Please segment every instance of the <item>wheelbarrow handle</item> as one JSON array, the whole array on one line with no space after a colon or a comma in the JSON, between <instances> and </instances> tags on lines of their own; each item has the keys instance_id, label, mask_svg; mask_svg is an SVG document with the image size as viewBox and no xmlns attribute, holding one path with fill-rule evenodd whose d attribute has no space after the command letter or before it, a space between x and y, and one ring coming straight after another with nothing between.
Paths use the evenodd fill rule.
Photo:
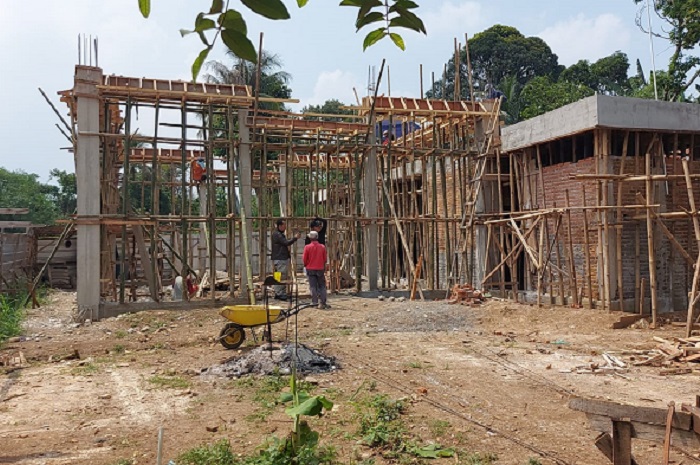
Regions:
<instances>
[{"instance_id":1,"label":"wheelbarrow handle","mask_svg":"<svg viewBox=\"0 0 700 465\"><path fill-rule=\"evenodd\" d=\"M301 304L293 308L288 312L286 317L288 318L297 314L302 310L311 307L315 307L315 305L311 304Z\"/></svg>"}]
</instances>

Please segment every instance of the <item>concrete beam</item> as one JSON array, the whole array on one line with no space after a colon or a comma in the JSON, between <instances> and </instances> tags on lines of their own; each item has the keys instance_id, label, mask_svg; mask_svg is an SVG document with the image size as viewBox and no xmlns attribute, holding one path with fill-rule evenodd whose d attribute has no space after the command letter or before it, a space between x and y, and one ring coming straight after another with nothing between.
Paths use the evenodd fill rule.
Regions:
<instances>
[{"instance_id":1,"label":"concrete beam","mask_svg":"<svg viewBox=\"0 0 700 465\"><path fill-rule=\"evenodd\" d=\"M700 133L700 105L695 104L659 101L625 97L617 97L602 95L594 95L539 116L501 129L502 152L510 152L598 128L623 129L645 131L658 131Z\"/></svg>"}]
</instances>

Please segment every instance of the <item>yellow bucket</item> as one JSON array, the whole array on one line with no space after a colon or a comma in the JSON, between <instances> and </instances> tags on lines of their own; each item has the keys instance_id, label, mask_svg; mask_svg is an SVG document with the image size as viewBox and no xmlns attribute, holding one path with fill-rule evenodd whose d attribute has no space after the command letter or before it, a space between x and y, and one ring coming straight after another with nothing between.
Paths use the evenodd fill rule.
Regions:
<instances>
[{"instance_id":1,"label":"yellow bucket","mask_svg":"<svg viewBox=\"0 0 700 465\"><path fill-rule=\"evenodd\" d=\"M256 326L266 324L268 320L266 309L264 305L236 305L223 307L220 314L227 319L241 326ZM274 306L269 306L269 317L271 322L275 322L278 318L282 310L282 307Z\"/></svg>"}]
</instances>

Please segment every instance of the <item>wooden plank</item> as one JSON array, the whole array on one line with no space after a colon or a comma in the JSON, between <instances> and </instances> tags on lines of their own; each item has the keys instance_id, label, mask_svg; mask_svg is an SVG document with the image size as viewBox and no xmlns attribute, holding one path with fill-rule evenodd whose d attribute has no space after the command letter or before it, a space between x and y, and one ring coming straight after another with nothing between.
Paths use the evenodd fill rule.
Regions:
<instances>
[{"instance_id":1,"label":"wooden plank","mask_svg":"<svg viewBox=\"0 0 700 465\"><path fill-rule=\"evenodd\" d=\"M666 428L664 440L663 459L663 465L669 465L670 451L671 442L672 426L672 421L675 411L675 404L672 400L669 404L667 413Z\"/></svg>"},{"instance_id":2,"label":"wooden plank","mask_svg":"<svg viewBox=\"0 0 700 465\"><path fill-rule=\"evenodd\" d=\"M0 215L20 215L27 214L29 213L29 209L27 208L0 208Z\"/></svg>"},{"instance_id":3,"label":"wooden plank","mask_svg":"<svg viewBox=\"0 0 700 465\"><path fill-rule=\"evenodd\" d=\"M657 425L632 421L632 438L634 438L662 443L665 436L665 425ZM700 446L700 441L698 436L695 432L676 429L674 428L672 432L672 440L675 446L687 448L696 448ZM610 417L605 415L586 414L591 428L596 431L603 432L612 433L612 422Z\"/></svg>"},{"instance_id":4,"label":"wooden plank","mask_svg":"<svg viewBox=\"0 0 700 465\"><path fill-rule=\"evenodd\" d=\"M612 436L613 458L613 465L631 465L632 461L631 445L632 433L632 426L631 422L625 419L626 420L612 420Z\"/></svg>"},{"instance_id":5,"label":"wooden plank","mask_svg":"<svg viewBox=\"0 0 700 465\"><path fill-rule=\"evenodd\" d=\"M646 423L656 425L665 426L667 413L666 409L660 408L627 405L609 401L580 398L572 398L569 404L569 408L589 414L602 415L612 418L628 418L634 422ZM673 419L673 428L688 431L692 430L692 426L691 415L686 412L675 412Z\"/></svg>"},{"instance_id":6,"label":"wooden plank","mask_svg":"<svg viewBox=\"0 0 700 465\"><path fill-rule=\"evenodd\" d=\"M151 297L155 303L158 301L159 293L157 288L156 281L151 264L151 257L148 248L145 243L143 228L142 226L133 226L132 231L139 250L139 254L142 265L141 267L148 283Z\"/></svg>"},{"instance_id":7,"label":"wooden plank","mask_svg":"<svg viewBox=\"0 0 700 465\"><path fill-rule=\"evenodd\" d=\"M614 461L613 460L613 444L611 435L608 433L602 433L596 438L595 445L597 449L607 457L610 462ZM638 463L632 455L631 460L631 465L638 465Z\"/></svg>"},{"instance_id":8,"label":"wooden plank","mask_svg":"<svg viewBox=\"0 0 700 465\"><path fill-rule=\"evenodd\" d=\"M625 315L620 317L618 321L612 324L612 329L621 329L626 328L630 326L638 321L644 317L643 315L639 314L632 314L630 315Z\"/></svg>"},{"instance_id":9,"label":"wooden plank","mask_svg":"<svg viewBox=\"0 0 700 465\"><path fill-rule=\"evenodd\" d=\"M31 221L0 221L0 229L7 228L28 228L32 226L32 225Z\"/></svg>"}]
</instances>

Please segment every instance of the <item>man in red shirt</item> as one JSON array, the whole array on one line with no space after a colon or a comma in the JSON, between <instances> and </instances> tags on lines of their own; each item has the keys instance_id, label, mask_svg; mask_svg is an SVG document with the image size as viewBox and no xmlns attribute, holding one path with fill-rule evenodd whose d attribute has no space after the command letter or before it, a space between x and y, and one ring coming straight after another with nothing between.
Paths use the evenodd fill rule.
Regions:
<instances>
[{"instance_id":1,"label":"man in red shirt","mask_svg":"<svg viewBox=\"0 0 700 465\"><path fill-rule=\"evenodd\" d=\"M318 231L312 231L307 235L311 242L304 247L303 256L303 262L307 272L312 299L312 304L318 304L318 309L329 309L330 307L327 303L327 296L325 276L325 266L327 259L327 252L325 246L318 242Z\"/></svg>"}]
</instances>

